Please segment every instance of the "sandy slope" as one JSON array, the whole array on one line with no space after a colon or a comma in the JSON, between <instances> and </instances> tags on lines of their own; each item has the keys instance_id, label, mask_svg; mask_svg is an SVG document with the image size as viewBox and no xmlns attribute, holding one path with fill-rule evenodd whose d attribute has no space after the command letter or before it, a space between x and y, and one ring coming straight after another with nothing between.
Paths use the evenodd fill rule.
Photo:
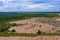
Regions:
<instances>
[{"instance_id":1,"label":"sandy slope","mask_svg":"<svg viewBox=\"0 0 60 40\"><path fill-rule=\"evenodd\" d=\"M8 30L12 30L15 29L17 33L35 33L33 34L37 33L38 29L39 30L43 32L50 33L56 33L59 29L60 31L60 27L56 27L47 23L37 22L39 20L43 20L44 21L49 20L49 18L39 17L37 18L33 18L24 20L14 21L9 23L23 24L27 24L26 25L14 27L12 27ZM40 26L41 24L41 28Z\"/></svg>"},{"instance_id":2,"label":"sandy slope","mask_svg":"<svg viewBox=\"0 0 60 40\"><path fill-rule=\"evenodd\" d=\"M41 36L33 38L33 40L60 40L60 36Z\"/></svg>"},{"instance_id":3,"label":"sandy slope","mask_svg":"<svg viewBox=\"0 0 60 40\"><path fill-rule=\"evenodd\" d=\"M0 40L60 40L60 36L39 36L37 37L0 37Z\"/></svg>"}]
</instances>

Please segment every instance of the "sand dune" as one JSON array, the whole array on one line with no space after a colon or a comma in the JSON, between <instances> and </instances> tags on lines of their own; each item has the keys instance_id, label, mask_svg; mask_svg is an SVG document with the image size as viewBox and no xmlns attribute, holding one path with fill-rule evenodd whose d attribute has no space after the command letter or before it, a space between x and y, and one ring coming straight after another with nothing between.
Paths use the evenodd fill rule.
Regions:
<instances>
[{"instance_id":1,"label":"sand dune","mask_svg":"<svg viewBox=\"0 0 60 40\"><path fill-rule=\"evenodd\" d=\"M26 25L14 27L12 27L8 30L12 30L15 29L17 33L32 33L36 34L38 30L39 30L46 33L55 33L60 30L60 27L56 27L52 25L51 26L51 21L50 24L48 23L39 22L39 20L44 21L51 20L49 18L39 17L35 17L37 18L33 18L24 20L14 21L9 23L23 24L27 24ZM54 20L52 19L51 19L52 21ZM40 26L41 26L41 27L40 28Z\"/></svg>"},{"instance_id":2,"label":"sand dune","mask_svg":"<svg viewBox=\"0 0 60 40\"><path fill-rule=\"evenodd\" d=\"M60 27L59 26L57 27L55 25L52 25L51 21L50 23L49 22L47 23L47 22L46 23L45 22L39 22L39 19L40 21L47 21L47 20L49 21L50 19L49 18L39 18L39 17L37 18L26 19L26 20L13 21L13 22L9 22L9 23L16 23L16 24L27 24L22 26L18 26L17 27L15 26L15 27L11 27L9 30L11 31L12 30L15 29L16 30L16 33L33 33L36 34L36 33L38 30L41 30L42 32L45 32L45 33L55 33L60 30ZM36 36L36 37L20 37L20 36L17 37L17 36L10 36L10 37L0 37L0 40L60 40L60 36ZM55 21L55 19L54 20L52 19L53 21ZM54 24L54 23L53 24Z\"/></svg>"}]
</instances>

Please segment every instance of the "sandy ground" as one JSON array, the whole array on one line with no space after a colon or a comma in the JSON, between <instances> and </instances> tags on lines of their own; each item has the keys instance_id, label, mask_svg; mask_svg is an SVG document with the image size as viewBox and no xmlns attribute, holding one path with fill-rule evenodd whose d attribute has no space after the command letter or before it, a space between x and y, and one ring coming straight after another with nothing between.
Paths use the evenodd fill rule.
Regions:
<instances>
[{"instance_id":1,"label":"sandy ground","mask_svg":"<svg viewBox=\"0 0 60 40\"><path fill-rule=\"evenodd\" d=\"M8 30L12 30L15 29L17 33L35 33L33 34L37 33L38 29L39 30L46 33L56 33L59 29L60 31L60 27L56 27L47 23L37 22L39 20L48 20L48 18L41 18L37 17L39 18L33 18L24 20L14 21L9 23L23 24L27 24L26 25L14 27L12 27ZM40 28L40 26L41 26L41 27Z\"/></svg>"},{"instance_id":2,"label":"sandy ground","mask_svg":"<svg viewBox=\"0 0 60 40\"><path fill-rule=\"evenodd\" d=\"M0 40L60 40L60 36L39 36L37 37L0 37Z\"/></svg>"},{"instance_id":3,"label":"sandy ground","mask_svg":"<svg viewBox=\"0 0 60 40\"><path fill-rule=\"evenodd\" d=\"M39 18L31 18L32 19L21 20L17 21L9 22L10 23L22 24L26 24L26 25L14 27L12 27L8 30L12 30L15 29L17 33L34 33L34 34L39 30L41 30L43 32L50 33L54 33L59 30L60 30L60 27L56 27L47 23L36 22L40 19ZM60 36L43 36L31 37L21 37L17 36L19 37L15 36L11 36L9 37L0 37L0 40L60 40ZM60 19L56 19L58 22ZM44 20L46 19L44 18L42 19ZM40 18L41 19L43 18Z\"/></svg>"},{"instance_id":4,"label":"sandy ground","mask_svg":"<svg viewBox=\"0 0 60 40\"><path fill-rule=\"evenodd\" d=\"M56 21L60 21L60 18L57 18Z\"/></svg>"}]
</instances>

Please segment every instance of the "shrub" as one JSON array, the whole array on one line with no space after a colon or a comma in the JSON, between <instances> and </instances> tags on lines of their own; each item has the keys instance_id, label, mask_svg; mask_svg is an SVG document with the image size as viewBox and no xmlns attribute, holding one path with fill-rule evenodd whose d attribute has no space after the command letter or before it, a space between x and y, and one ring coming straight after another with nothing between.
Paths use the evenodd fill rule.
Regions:
<instances>
[{"instance_id":1,"label":"shrub","mask_svg":"<svg viewBox=\"0 0 60 40\"><path fill-rule=\"evenodd\" d=\"M11 27L5 24L3 24L2 26L1 24L0 31L1 32L9 31L7 30Z\"/></svg>"},{"instance_id":2,"label":"shrub","mask_svg":"<svg viewBox=\"0 0 60 40\"><path fill-rule=\"evenodd\" d=\"M14 29L10 32L16 32Z\"/></svg>"},{"instance_id":3,"label":"shrub","mask_svg":"<svg viewBox=\"0 0 60 40\"><path fill-rule=\"evenodd\" d=\"M41 27L41 26L42 25L38 26Z\"/></svg>"},{"instance_id":4,"label":"shrub","mask_svg":"<svg viewBox=\"0 0 60 40\"><path fill-rule=\"evenodd\" d=\"M37 34L41 34L41 32L42 31L38 30Z\"/></svg>"},{"instance_id":5,"label":"shrub","mask_svg":"<svg viewBox=\"0 0 60 40\"><path fill-rule=\"evenodd\" d=\"M16 26L18 24L14 23L13 22L12 26Z\"/></svg>"}]
</instances>

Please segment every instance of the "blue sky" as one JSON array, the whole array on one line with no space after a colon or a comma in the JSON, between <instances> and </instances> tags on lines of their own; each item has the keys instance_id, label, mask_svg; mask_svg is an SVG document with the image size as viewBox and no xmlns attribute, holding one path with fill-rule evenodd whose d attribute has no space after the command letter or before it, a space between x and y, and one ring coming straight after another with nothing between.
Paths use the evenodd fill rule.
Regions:
<instances>
[{"instance_id":1,"label":"blue sky","mask_svg":"<svg viewBox=\"0 0 60 40\"><path fill-rule=\"evenodd\" d=\"M60 0L0 0L0 12L60 12Z\"/></svg>"}]
</instances>

